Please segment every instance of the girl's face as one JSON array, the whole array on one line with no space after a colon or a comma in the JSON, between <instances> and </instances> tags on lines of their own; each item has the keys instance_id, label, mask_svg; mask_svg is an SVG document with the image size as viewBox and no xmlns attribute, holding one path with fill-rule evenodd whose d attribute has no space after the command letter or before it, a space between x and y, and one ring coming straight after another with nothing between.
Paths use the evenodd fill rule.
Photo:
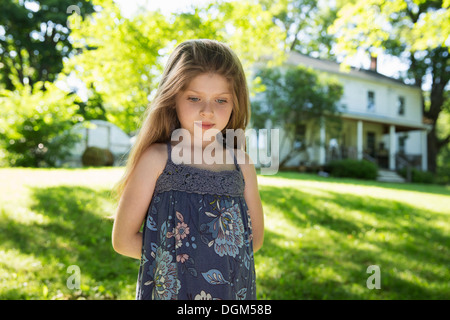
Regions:
<instances>
[{"instance_id":1,"label":"girl's face","mask_svg":"<svg viewBox=\"0 0 450 320\"><path fill-rule=\"evenodd\" d=\"M226 78L218 74L212 73L205 73L194 77L188 85L185 91L180 91L176 97L176 110L178 118L182 128L188 130L193 137L195 127L202 129L202 135L205 130L213 128L222 131L226 126L230 118L233 107L233 97L230 85Z\"/></svg>"}]
</instances>

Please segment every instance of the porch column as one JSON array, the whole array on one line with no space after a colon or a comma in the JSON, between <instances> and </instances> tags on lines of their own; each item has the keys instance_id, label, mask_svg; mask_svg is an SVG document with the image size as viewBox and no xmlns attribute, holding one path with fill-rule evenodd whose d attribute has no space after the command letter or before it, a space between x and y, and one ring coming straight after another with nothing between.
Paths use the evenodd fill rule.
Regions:
<instances>
[{"instance_id":1,"label":"porch column","mask_svg":"<svg viewBox=\"0 0 450 320\"><path fill-rule=\"evenodd\" d=\"M322 117L320 120L320 136L319 155L319 165L322 165L326 163L326 151L325 146L326 142L325 119Z\"/></svg>"},{"instance_id":2,"label":"porch column","mask_svg":"<svg viewBox=\"0 0 450 320\"><path fill-rule=\"evenodd\" d=\"M396 140L395 125L390 125L389 136L389 169L391 170L395 170L396 168L396 161L395 157L396 153Z\"/></svg>"},{"instance_id":3,"label":"porch column","mask_svg":"<svg viewBox=\"0 0 450 320\"><path fill-rule=\"evenodd\" d=\"M358 160L362 160L363 158L363 124L362 120L358 120L357 123L357 158Z\"/></svg>"},{"instance_id":4,"label":"porch column","mask_svg":"<svg viewBox=\"0 0 450 320\"><path fill-rule=\"evenodd\" d=\"M427 163L428 159L427 155L427 130L422 130L421 133L421 145L422 161L422 165L421 167L423 171L427 171L428 168Z\"/></svg>"}]
</instances>

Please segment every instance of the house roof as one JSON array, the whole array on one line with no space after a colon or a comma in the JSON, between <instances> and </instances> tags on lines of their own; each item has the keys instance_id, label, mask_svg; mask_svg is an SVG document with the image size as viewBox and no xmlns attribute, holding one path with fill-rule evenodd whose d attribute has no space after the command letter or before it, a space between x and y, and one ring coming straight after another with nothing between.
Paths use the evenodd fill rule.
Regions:
<instances>
[{"instance_id":1,"label":"house roof","mask_svg":"<svg viewBox=\"0 0 450 320\"><path fill-rule=\"evenodd\" d=\"M319 70L343 75L347 75L363 79L377 81L381 81L404 86L415 89L420 89L420 87L415 85L406 84L402 80L389 77L372 70L368 70L359 68L351 67L349 72L341 71L339 63L333 61L323 60L298 53L298 52L291 51L288 56L287 63L294 65L299 65L299 64Z\"/></svg>"}]
</instances>

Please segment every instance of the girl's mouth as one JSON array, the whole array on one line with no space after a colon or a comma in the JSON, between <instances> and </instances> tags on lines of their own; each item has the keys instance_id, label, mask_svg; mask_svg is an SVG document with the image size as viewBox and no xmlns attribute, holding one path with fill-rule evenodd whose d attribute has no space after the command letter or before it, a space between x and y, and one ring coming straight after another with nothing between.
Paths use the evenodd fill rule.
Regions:
<instances>
[{"instance_id":1,"label":"girl's mouth","mask_svg":"<svg viewBox=\"0 0 450 320\"><path fill-rule=\"evenodd\" d=\"M212 123L197 121L196 124L197 125L202 127L202 129L206 129L204 130L210 129L215 126L214 125L213 123Z\"/></svg>"}]
</instances>

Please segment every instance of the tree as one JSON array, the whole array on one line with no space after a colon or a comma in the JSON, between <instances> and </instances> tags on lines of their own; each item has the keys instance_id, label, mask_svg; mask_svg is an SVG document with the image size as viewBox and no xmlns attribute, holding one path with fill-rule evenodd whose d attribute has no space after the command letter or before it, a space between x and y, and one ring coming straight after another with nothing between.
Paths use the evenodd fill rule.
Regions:
<instances>
[{"instance_id":1,"label":"tree","mask_svg":"<svg viewBox=\"0 0 450 320\"><path fill-rule=\"evenodd\" d=\"M211 22L214 27L215 33L220 39L228 44L237 54L242 62L247 75L250 75L255 62L261 61L265 61L269 66L281 64L285 57L284 52L284 34L282 29L273 23L273 16L271 12L266 10L260 1L251 0L219 2L202 9L206 20ZM270 62L266 59L270 56Z\"/></svg>"},{"instance_id":2,"label":"tree","mask_svg":"<svg viewBox=\"0 0 450 320\"><path fill-rule=\"evenodd\" d=\"M343 91L342 85L336 80L327 76L323 76L309 68L301 66L283 68L262 68L256 75L264 89L252 102L253 113L252 124L256 129L264 128L267 120L271 121L274 126L283 127L291 151L288 156L280 161L280 167L304 150L306 146L302 124L309 123L317 126L322 121L326 118L329 123L339 121L337 103L341 98Z\"/></svg>"},{"instance_id":3,"label":"tree","mask_svg":"<svg viewBox=\"0 0 450 320\"><path fill-rule=\"evenodd\" d=\"M341 0L337 0L334 5L329 4L325 5L321 5L319 0L260 0L261 4L266 11L270 12L274 24L280 27L284 33L284 37L283 41L286 52L295 51L318 58L331 60L335 60L335 56L332 51L334 40L334 36L327 32L328 27L334 22L339 7L342 6Z\"/></svg>"},{"instance_id":4,"label":"tree","mask_svg":"<svg viewBox=\"0 0 450 320\"><path fill-rule=\"evenodd\" d=\"M23 166L29 167L56 166L57 160L62 159L70 153L70 148L78 141L79 137L73 134L70 130L74 124L80 121L77 111L78 107L76 103L78 98L76 95L71 95L60 89L53 83L36 82L33 88L29 85L18 85L15 91L5 90L0 91L0 150L6 160L0 165ZM46 86L46 90L42 90L42 86Z\"/></svg>"},{"instance_id":5,"label":"tree","mask_svg":"<svg viewBox=\"0 0 450 320\"><path fill-rule=\"evenodd\" d=\"M68 57L72 52L72 46L68 38L70 30L67 26L68 15L67 10L69 6L76 5L81 15L85 16L93 11L93 7L89 0L80 0L76 2L69 0L46 0L34 1L12 0L2 0L0 15L0 82L5 89L13 90L19 85L29 85L33 87L38 81L48 81L53 82L62 69L64 57ZM44 91L46 87L41 87Z\"/></svg>"},{"instance_id":6,"label":"tree","mask_svg":"<svg viewBox=\"0 0 450 320\"><path fill-rule=\"evenodd\" d=\"M374 56L382 52L399 57L410 66L405 78L414 84L423 89L427 77L431 78L431 89L429 95L429 101L422 99L423 112L426 122L432 126L428 136L428 169L436 173L436 161L439 150L448 144L450 140L450 131L442 138L437 136L437 124L441 113L445 107L448 96L448 85L450 78L450 58L449 53L450 35L450 0L411 0L407 1L397 0L388 1L378 0L370 0L368 1L351 1L339 10L337 19L328 30L337 36L336 52L345 56L344 62L347 66L358 50L364 50Z\"/></svg>"},{"instance_id":7,"label":"tree","mask_svg":"<svg viewBox=\"0 0 450 320\"><path fill-rule=\"evenodd\" d=\"M450 184L450 143L442 147L437 158L437 173L436 178L437 182L445 184ZM448 90L446 93L445 106L443 110L438 119L438 122L436 126L436 133L439 139L443 140L447 136L450 131L450 93Z\"/></svg>"},{"instance_id":8,"label":"tree","mask_svg":"<svg viewBox=\"0 0 450 320\"><path fill-rule=\"evenodd\" d=\"M89 96L86 102L82 101L78 101L74 102L79 106L77 113L81 115L84 120L106 120L106 109L105 111L102 95L98 93L95 89L95 85L91 83L89 90ZM76 92L72 92L71 94L76 94Z\"/></svg>"}]
</instances>

